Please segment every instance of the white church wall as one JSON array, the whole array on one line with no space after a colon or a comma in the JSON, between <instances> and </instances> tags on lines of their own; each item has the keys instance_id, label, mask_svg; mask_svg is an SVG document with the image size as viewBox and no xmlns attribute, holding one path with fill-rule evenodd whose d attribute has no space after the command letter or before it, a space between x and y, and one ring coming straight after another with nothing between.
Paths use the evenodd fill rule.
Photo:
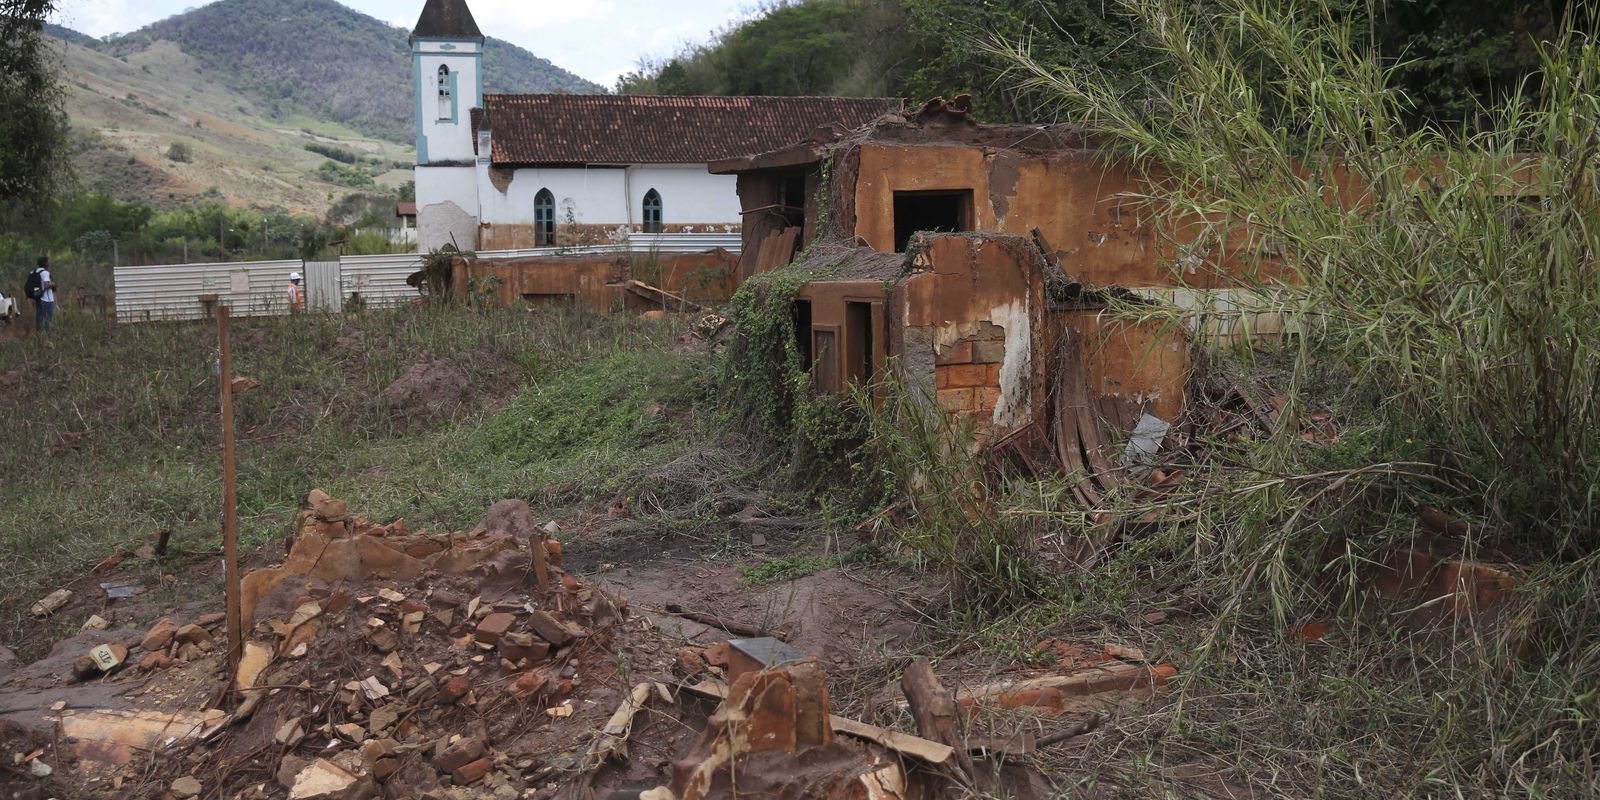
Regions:
<instances>
[{"instance_id":1,"label":"white church wall","mask_svg":"<svg viewBox=\"0 0 1600 800\"><path fill-rule=\"evenodd\" d=\"M651 165L630 167L628 179L631 203L631 224L643 224L643 199L652 187L661 195L663 207L663 223L668 226L681 225L741 225L741 207L737 192L737 178L730 175L712 175L705 164Z\"/></svg>"},{"instance_id":2,"label":"white church wall","mask_svg":"<svg viewBox=\"0 0 1600 800\"><path fill-rule=\"evenodd\" d=\"M453 242L462 249L475 250L478 246L478 227L480 216L478 199L476 170L472 167L436 167L418 166L415 171L416 195L418 204L417 237L419 252L427 252Z\"/></svg>"},{"instance_id":3,"label":"white church wall","mask_svg":"<svg viewBox=\"0 0 1600 800\"><path fill-rule=\"evenodd\" d=\"M556 225L567 225L569 207L576 223L582 225L623 225L628 218L624 170L614 168L522 168L512 171L509 184L504 184L504 191L497 187L486 165L480 165L478 172L479 199L483 223L503 225L533 225L535 198L540 189L549 189L555 199Z\"/></svg>"}]
</instances>

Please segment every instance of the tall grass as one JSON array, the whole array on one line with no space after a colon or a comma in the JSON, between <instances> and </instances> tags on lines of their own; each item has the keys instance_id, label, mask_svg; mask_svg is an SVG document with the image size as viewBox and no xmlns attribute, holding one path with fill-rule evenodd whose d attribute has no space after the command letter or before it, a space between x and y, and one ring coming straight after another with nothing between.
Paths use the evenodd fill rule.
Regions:
<instances>
[{"instance_id":1,"label":"tall grass","mask_svg":"<svg viewBox=\"0 0 1600 800\"><path fill-rule=\"evenodd\" d=\"M1210 441L1181 493L1131 509L1159 520L1086 580L1136 588L1134 598L1203 609L1209 630L1169 637L1186 657L1186 694L1145 733L1151 745L1220 763L1226 775L1286 796L1456 795L1588 796L1594 792L1600 634L1593 623L1600 572L1600 267L1600 54L1586 10L1575 10L1560 41L1538 43L1544 70L1474 130L1409 127L1409 99L1394 89L1396 65L1376 58L1362 26L1334 0L1227 0L1199 5L1170 0L1119 1L1168 80L1123 96L1094 69L1052 70L1030 59L1024 44L995 43L1027 87L1057 97L1064 116L1086 126L1114 157L1145 169L1144 200L1179 279L1190 268L1225 265L1263 305L1295 311L1303 329L1270 364L1247 353L1240 378L1266 374L1289 398L1276 431L1263 441ZM1415 533L1417 509L1438 504L1472 521L1472 535L1455 543L1466 555L1519 561L1519 592L1500 626L1489 617L1420 630L1397 609L1373 606L1362 584L1384 548ZM1324 403L1339 416L1340 440L1325 448L1299 440L1304 412ZM1335 642L1310 646L1280 632L1313 617L1336 622ZM1114 612L1087 592L1073 601L1073 613Z\"/></svg>"},{"instance_id":2,"label":"tall grass","mask_svg":"<svg viewBox=\"0 0 1600 800\"><path fill-rule=\"evenodd\" d=\"M892 376L871 389L856 387L849 404L864 421L867 430L855 463L860 470L870 469L874 474L853 476L853 484L886 483L891 497L901 498L881 522L896 545L918 565L949 580L957 606L976 613L965 615L974 622L988 615L1003 614L1055 595L1058 586L1041 571L1036 558L1033 526L1029 517L1000 513L1007 503L1005 482L995 480L974 442L973 434L924 397Z\"/></svg>"},{"instance_id":3,"label":"tall grass","mask_svg":"<svg viewBox=\"0 0 1600 800\"><path fill-rule=\"evenodd\" d=\"M1408 99L1394 87L1396 64L1380 62L1340 2L1236 0L1198 6L1165 0L1123 0L1149 47L1172 67L1171 82L1149 86L1138 103L1116 94L1093 71L1056 71L1042 67L1017 48L1006 51L1027 85L1054 95L1067 114L1105 137L1116 154L1151 168L1146 196L1181 260L1233 261L1248 275L1286 275L1252 284L1266 302L1285 302L1307 313L1319 357L1348 365L1353 382L1385 395L1383 409L1395 438L1429 442L1433 456L1464 474L1463 497L1479 498L1474 511L1524 545L1587 552L1600 542L1600 328L1594 313L1600 302L1600 137L1600 46L1571 19L1561 41L1540 43L1544 69L1530 87L1487 115L1494 123L1479 132L1408 127Z\"/></svg>"}]
</instances>

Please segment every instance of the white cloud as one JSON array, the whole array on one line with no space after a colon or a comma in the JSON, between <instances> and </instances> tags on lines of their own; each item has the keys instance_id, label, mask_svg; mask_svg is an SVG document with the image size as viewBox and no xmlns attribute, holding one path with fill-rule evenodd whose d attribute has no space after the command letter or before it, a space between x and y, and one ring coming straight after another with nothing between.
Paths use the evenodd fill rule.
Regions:
<instances>
[{"instance_id":1,"label":"white cloud","mask_svg":"<svg viewBox=\"0 0 1600 800\"><path fill-rule=\"evenodd\" d=\"M560 27L581 23L593 25L613 20L616 14L616 3L611 0L569 0L563 3L552 0L475 0L469 4L481 30L491 35L507 38L505 34L494 31L501 28L528 31Z\"/></svg>"}]
</instances>

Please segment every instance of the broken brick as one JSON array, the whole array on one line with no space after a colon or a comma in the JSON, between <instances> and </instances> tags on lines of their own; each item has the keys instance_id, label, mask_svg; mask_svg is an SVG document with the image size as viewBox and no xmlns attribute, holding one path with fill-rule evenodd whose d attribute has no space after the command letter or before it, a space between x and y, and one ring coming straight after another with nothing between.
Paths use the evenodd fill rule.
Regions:
<instances>
[{"instance_id":1,"label":"broken brick","mask_svg":"<svg viewBox=\"0 0 1600 800\"><path fill-rule=\"evenodd\" d=\"M524 672L510 685L510 690L514 695L525 699L530 698L539 693L545 686L548 678L542 673Z\"/></svg>"},{"instance_id":2,"label":"broken brick","mask_svg":"<svg viewBox=\"0 0 1600 800\"><path fill-rule=\"evenodd\" d=\"M170 619L162 619L152 626L141 642L141 648L153 652L165 650L177 633L179 626Z\"/></svg>"},{"instance_id":3,"label":"broken brick","mask_svg":"<svg viewBox=\"0 0 1600 800\"><path fill-rule=\"evenodd\" d=\"M482 739L470 736L451 745L433 760L434 767L442 773L453 773L457 770L471 763L484 758L487 751L486 746Z\"/></svg>"},{"instance_id":4,"label":"broken brick","mask_svg":"<svg viewBox=\"0 0 1600 800\"><path fill-rule=\"evenodd\" d=\"M471 690L472 685L470 679L463 676L450 679L440 688L438 699L440 704L454 703L467 695Z\"/></svg>"},{"instance_id":5,"label":"broken brick","mask_svg":"<svg viewBox=\"0 0 1600 800\"><path fill-rule=\"evenodd\" d=\"M700 650L693 648L682 648L678 654L676 664L679 674L685 677L694 677L708 670L708 664Z\"/></svg>"},{"instance_id":6,"label":"broken brick","mask_svg":"<svg viewBox=\"0 0 1600 800\"><path fill-rule=\"evenodd\" d=\"M475 783L483 778L493 767L493 760L489 758L482 758L451 771L452 778L457 785L465 786Z\"/></svg>"},{"instance_id":7,"label":"broken brick","mask_svg":"<svg viewBox=\"0 0 1600 800\"><path fill-rule=\"evenodd\" d=\"M213 637L211 633L203 627L197 624L189 624L178 629L173 637L180 643L187 644L197 644L212 641Z\"/></svg>"},{"instance_id":8,"label":"broken brick","mask_svg":"<svg viewBox=\"0 0 1600 800\"><path fill-rule=\"evenodd\" d=\"M536 610L529 616L529 623L539 637L557 647L563 646L572 640L573 636L569 630L552 616L543 610Z\"/></svg>"},{"instance_id":9,"label":"broken brick","mask_svg":"<svg viewBox=\"0 0 1600 800\"><path fill-rule=\"evenodd\" d=\"M475 637L477 641L487 644L497 644L503 635L507 633L516 622L516 617L510 613L498 612L489 614L478 625Z\"/></svg>"},{"instance_id":10,"label":"broken brick","mask_svg":"<svg viewBox=\"0 0 1600 800\"><path fill-rule=\"evenodd\" d=\"M175 665L179 662L163 653L158 651L148 653L138 662L137 667L142 670L151 671L166 669Z\"/></svg>"}]
</instances>

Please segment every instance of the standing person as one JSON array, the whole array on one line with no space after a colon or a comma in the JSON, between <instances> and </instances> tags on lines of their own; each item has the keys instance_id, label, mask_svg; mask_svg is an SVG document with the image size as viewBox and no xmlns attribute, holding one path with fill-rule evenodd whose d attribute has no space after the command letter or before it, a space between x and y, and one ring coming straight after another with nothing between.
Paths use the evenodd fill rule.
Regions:
<instances>
[{"instance_id":1,"label":"standing person","mask_svg":"<svg viewBox=\"0 0 1600 800\"><path fill-rule=\"evenodd\" d=\"M298 314L304 311L305 305L305 296L302 284L302 275L298 272L291 272L287 292L290 314Z\"/></svg>"},{"instance_id":2,"label":"standing person","mask_svg":"<svg viewBox=\"0 0 1600 800\"><path fill-rule=\"evenodd\" d=\"M30 273L25 283L24 292L33 304L35 312L35 332L47 332L52 325L55 302L55 286L49 268L49 260L47 256L41 256L37 261L36 269Z\"/></svg>"}]
</instances>

